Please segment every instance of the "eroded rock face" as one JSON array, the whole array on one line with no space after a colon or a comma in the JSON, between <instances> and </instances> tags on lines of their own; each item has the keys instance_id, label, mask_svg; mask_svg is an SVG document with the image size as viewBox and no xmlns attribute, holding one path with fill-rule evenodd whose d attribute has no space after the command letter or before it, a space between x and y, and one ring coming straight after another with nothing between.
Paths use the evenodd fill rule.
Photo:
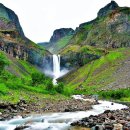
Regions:
<instances>
[{"instance_id":1,"label":"eroded rock face","mask_svg":"<svg viewBox=\"0 0 130 130\"><path fill-rule=\"evenodd\" d=\"M0 42L0 50L1 50L9 54L13 57L17 58L18 59L24 60L28 60L28 49L24 46L13 43L9 42L11 43L7 42L9 43L5 43L1 41Z\"/></svg>"},{"instance_id":2,"label":"eroded rock face","mask_svg":"<svg viewBox=\"0 0 130 130\"><path fill-rule=\"evenodd\" d=\"M70 68L82 66L91 61L96 59L100 58L100 56L92 54L87 53L89 54L78 53L74 52L76 53L72 52L69 52L68 54L61 56L61 66L68 68Z\"/></svg>"},{"instance_id":3,"label":"eroded rock face","mask_svg":"<svg viewBox=\"0 0 130 130\"><path fill-rule=\"evenodd\" d=\"M50 40L51 43L55 43L56 42L63 37L67 36L65 35L70 35L74 34L74 30L71 28L60 28L62 29L58 29L54 31L52 36Z\"/></svg>"},{"instance_id":4,"label":"eroded rock face","mask_svg":"<svg viewBox=\"0 0 130 130\"><path fill-rule=\"evenodd\" d=\"M42 67L43 65L43 58L44 58L46 54L44 55L41 54L38 50L29 48L22 44L18 44L11 42L6 42L0 41L0 50L1 50L7 53L11 56L21 60L29 61L31 63L40 66L38 67Z\"/></svg>"}]
</instances>

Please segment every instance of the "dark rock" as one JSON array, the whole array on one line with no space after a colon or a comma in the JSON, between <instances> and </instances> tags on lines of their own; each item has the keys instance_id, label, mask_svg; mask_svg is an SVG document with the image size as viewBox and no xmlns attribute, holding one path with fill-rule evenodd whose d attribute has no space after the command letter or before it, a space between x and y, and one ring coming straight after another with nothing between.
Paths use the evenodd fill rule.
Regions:
<instances>
[{"instance_id":1,"label":"dark rock","mask_svg":"<svg viewBox=\"0 0 130 130\"><path fill-rule=\"evenodd\" d=\"M123 127L123 130L129 130L130 128L130 124L128 120L129 120L130 114L130 108L127 109L119 110L110 111L108 110L101 114L97 116L92 116L92 115L86 118L83 118L83 119L72 123L73 126L84 126L88 128L89 126L89 128L93 127L94 130L96 129L103 130L101 129L106 130L122 130ZM100 129L99 126L102 126Z\"/></svg>"},{"instance_id":2,"label":"dark rock","mask_svg":"<svg viewBox=\"0 0 130 130\"><path fill-rule=\"evenodd\" d=\"M112 111L109 110L107 110L103 113L110 113Z\"/></svg>"},{"instance_id":3,"label":"dark rock","mask_svg":"<svg viewBox=\"0 0 130 130\"><path fill-rule=\"evenodd\" d=\"M63 37L67 36L65 35L70 35L74 34L74 30L71 28L60 28L62 29L58 29L54 31L52 36L50 40L50 43L55 43L56 42Z\"/></svg>"},{"instance_id":4,"label":"dark rock","mask_svg":"<svg viewBox=\"0 0 130 130\"><path fill-rule=\"evenodd\" d=\"M111 2L101 9L100 10L98 13L98 16L101 17L108 15L108 14L114 10L119 7L117 3L115 1L111 1Z\"/></svg>"},{"instance_id":5,"label":"dark rock","mask_svg":"<svg viewBox=\"0 0 130 130\"><path fill-rule=\"evenodd\" d=\"M14 129L15 130L23 130L27 128L29 128L29 126L19 126Z\"/></svg>"}]
</instances>

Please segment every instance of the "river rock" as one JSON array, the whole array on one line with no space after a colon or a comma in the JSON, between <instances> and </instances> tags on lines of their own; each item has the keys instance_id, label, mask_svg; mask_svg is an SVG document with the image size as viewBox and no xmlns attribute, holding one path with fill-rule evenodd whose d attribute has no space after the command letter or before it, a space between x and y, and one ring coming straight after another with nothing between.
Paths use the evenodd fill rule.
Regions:
<instances>
[{"instance_id":1,"label":"river rock","mask_svg":"<svg viewBox=\"0 0 130 130\"><path fill-rule=\"evenodd\" d=\"M23 130L27 128L29 128L29 126L19 126L14 129L15 130Z\"/></svg>"},{"instance_id":2,"label":"river rock","mask_svg":"<svg viewBox=\"0 0 130 130\"><path fill-rule=\"evenodd\" d=\"M114 124L114 130L122 130L123 129L123 125L118 123L119 124Z\"/></svg>"},{"instance_id":3,"label":"river rock","mask_svg":"<svg viewBox=\"0 0 130 130\"><path fill-rule=\"evenodd\" d=\"M84 118L83 119L72 123L71 125L74 126L80 126L84 127L83 126L87 128L87 127L92 128L95 130L96 126L99 127L99 126L103 126L104 128L104 130L130 130L130 108L126 108L128 109L116 110L113 111L107 110L103 113L98 115L99 116L91 116ZM98 128L99 130L103 128Z\"/></svg>"}]
</instances>

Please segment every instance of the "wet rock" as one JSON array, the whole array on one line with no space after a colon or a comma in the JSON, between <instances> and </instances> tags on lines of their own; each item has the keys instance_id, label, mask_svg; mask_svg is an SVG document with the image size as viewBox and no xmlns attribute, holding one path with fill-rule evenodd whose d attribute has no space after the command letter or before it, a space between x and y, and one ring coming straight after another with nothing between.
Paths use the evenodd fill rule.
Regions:
<instances>
[{"instance_id":1,"label":"wet rock","mask_svg":"<svg viewBox=\"0 0 130 130\"><path fill-rule=\"evenodd\" d=\"M14 129L15 130L23 130L27 128L29 128L29 126L19 126Z\"/></svg>"},{"instance_id":2,"label":"wet rock","mask_svg":"<svg viewBox=\"0 0 130 130\"><path fill-rule=\"evenodd\" d=\"M129 122L130 116L130 108L126 108L128 109L116 110L112 111L108 110L103 113L98 115L99 116L90 116L86 118L83 118L83 119L72 123L71 125L74 126L83 126L87 128L87 127L91 128L92 126L93 130L95 130L96 126L99 128L96 128L100 130L99 126L103 126L104 128L104 130L130 130L130 120Z\"/></svg>"}]
</instances>

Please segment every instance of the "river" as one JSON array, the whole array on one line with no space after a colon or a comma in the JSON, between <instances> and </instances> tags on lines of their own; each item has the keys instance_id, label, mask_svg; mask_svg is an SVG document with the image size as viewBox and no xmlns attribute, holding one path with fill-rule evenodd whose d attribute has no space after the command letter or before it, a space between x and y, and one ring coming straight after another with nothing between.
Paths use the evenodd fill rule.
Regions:
<instances>
[{"instance_id":1,"label":"river","mask_svg":"<svg viewBox=\"0 0 130 130\"><path fill-rule=\"evenodd\" d=\"M73 112L54 113L48 113L40 115L32 115L25 118L20 117L22 116L14 117L13 119L6 121L0 121L0 130L14 130L17 126L24 125L30 126L31 127L24 129L27 130L71 130L71 128L70 124L74 121L81 119L85 117L89 117L91 115L97 115L102 113L106 110L115 110L119 109L127 108L127 106L121 104L115 103L112 106L112 103L108 101L99 101L100 104L94 105L93 105L92 109L87 111ZM81 99L83 98L78 97Z\"/></svg>"}]
</instances>

